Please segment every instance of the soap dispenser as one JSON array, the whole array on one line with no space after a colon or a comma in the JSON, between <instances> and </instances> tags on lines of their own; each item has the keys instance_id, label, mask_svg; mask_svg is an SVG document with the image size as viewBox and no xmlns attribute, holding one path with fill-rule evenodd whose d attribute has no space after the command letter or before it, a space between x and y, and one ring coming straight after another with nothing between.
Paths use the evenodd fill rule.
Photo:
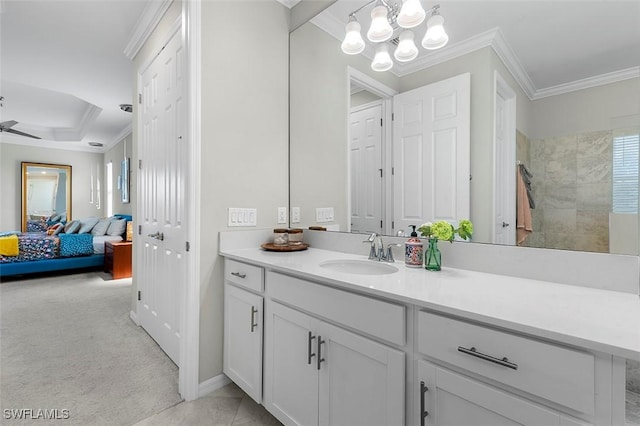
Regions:
<instances>
[{"instance_id":1,"label":"soap dispenser","mask_svg":"<svg viewBox=\"0 0 640 426\"><path fill-rule=\"evenodd\" d=\"M409 267L423 267L423 245L422 241L418 238L415 225L409 225L413 229L411 233L411 237L406 241L405 246L405 265Z\"/></svg>"}]
</instances>

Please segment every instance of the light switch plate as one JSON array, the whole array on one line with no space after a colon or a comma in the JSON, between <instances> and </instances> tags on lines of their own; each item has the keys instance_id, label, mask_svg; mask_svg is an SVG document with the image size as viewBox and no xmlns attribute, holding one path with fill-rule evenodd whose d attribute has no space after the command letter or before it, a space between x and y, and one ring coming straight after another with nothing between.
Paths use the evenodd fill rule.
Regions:
<instances>
[{"instance_id":1,"label":"light switch plate","mask_svg":"<svg viewBox=\"0 0 640 426\"><path fill-rule=\"evenodd\" d=\"M228 227L249 227L257 225L257 209L253 208L228 208Z\"/></svg>"},{"instance_id":2,"label":"light switch plate","mask_svg":"<svg viewBox=\"0 0 640 426\"><path fill-rule=\"evenodd\" d=\"M334 208L332 207L325 207L323 208L316 208L316 222L321 223L328 222L332 222L334 219Z\"/></svg>"}]
</instances>

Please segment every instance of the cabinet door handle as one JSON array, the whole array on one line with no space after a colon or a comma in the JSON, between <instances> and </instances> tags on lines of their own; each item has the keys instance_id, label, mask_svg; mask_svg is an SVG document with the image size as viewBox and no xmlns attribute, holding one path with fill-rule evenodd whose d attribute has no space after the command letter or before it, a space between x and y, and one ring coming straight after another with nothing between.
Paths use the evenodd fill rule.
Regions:
<instances>
[{"instance_id":1,"label":"cabinet door handle","mask_svg":"<svg viewBox=\"0 0 640 426\"><path fill-rule=\"evenodd\" d=\"M426 386L424 381L420 381L420 424L421 426L425 426L425 419L428 415L428 413L425 409L425 393L428 391L428 387Z\"/></svg>"},{"instance_id":2,"label":"cabinet door handle","mask_svg":"<svg viewBox=\"0 0 640 426\"><path fill-rule=\"evenodd\" d=\"M308 363L310 366L312 362L312 358L317 355L314 353L312 353L312 342L316 337L312 335L312 333L310 330L308 333Z\"/></svg>"},{"instance_id":3,"label":"cabinet door handle","mask_svg":"<svg viewBox=\"0 0 640 426\"><path fill-rule=\"evenodd\" d=\"M238 272L231 272L231 275L238 277L242 279L246 278L246 274Z\"/></svg>"},{"instance_id":4,"label":"cabinet door handle","mask_svg":"<svg viewBox=\"0 0 640 426\"><path fill-rule=\"evenodd\" d=\"M255 318L255 314L259 311L253 306L252 305L251 312L251 332L253 333L255 329L258 325Z\"/></svg>"},{"instance_id":5,"label":"cabinet door handle","mask_svg":"<svg viewBox=\"0 0 640 426\"><path fill-rule=\"evenodd\" d=\"M323 341L320 335L318 336L317 345L317 355L318 353L317 360L317 370L320 370L321 366L321 363L325 361L325 360L326 359L322 358L321 351L322 344L326 343L325 342L324 339Z\"/></svg>"},{"instance_id":6,"label":"cabinet door handle","mask_svg":"<svg viewBox=\"0 0 640 426\"><path fill-rule=\"evenodd\" d=\"M516 370L518 369L518 365L509 361L507 357L498 358L478 352L474 346L469 349L459 346L458 351L490 362L498 364L502 366Z\"/></svg>"}]
</instances>

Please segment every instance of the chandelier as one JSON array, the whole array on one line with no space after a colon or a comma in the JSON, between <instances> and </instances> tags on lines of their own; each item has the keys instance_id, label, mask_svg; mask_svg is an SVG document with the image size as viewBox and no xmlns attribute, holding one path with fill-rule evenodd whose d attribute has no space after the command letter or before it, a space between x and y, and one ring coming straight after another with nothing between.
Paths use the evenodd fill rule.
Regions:
<instances>
[{"instance_id":1,"label":"chandelier","mask_svg":"<svg viewBox=\"0 0 640 426\"><path fill-rule=\"evenodd\" d=\"M401 7L389 0L372 0L349 14L345 38L341 45L342 50L345 54L354 55L364 52L365 44L360 32L361 27L356 17L356 13L375 3L375 7L371 10L371 25L367 32L367 39L375 45L375 55L370 67L375 71L386 71L392 68L393 61L389 52L389 44L385 42L393 38L394 30L399 27L403 29L397 38L392 40L396 46L393 56L398 62L409 62L416 58L419 52L415 42L414 32L410 29L418 26L424 21L427 14L432 14L427 21L427 30L421 42L423 48L429 50L439 49L447 44L448 36L444 29L444 19L439 13L439 4L425 11L419 0L404 0Z\"/></svg>"}]
</instances>

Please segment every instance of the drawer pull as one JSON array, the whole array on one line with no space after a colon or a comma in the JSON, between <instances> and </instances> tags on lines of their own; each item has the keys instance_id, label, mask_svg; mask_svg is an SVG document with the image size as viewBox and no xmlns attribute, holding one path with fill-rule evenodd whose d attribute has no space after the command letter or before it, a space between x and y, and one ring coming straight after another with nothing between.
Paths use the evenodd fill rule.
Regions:
<instances>
[{"instance_id":1,"label":"drawer pull","mask_svg":"<svg viewBox=\"0 0 640 426\"><path fill-rule=\"evenodd\" d=\"M507 357L502 358L502 359L490 356L477 351L475 347L472 347L469 349L459 346L458 351L481 359L501 365L505 367L510 368L516 370L518 369L518 365L509 361Z\"/></svg>"},{"instance_id":2,"label":"drawer pull","mask_svg":"<svg viewBox=\"0 0 640 426\"><path fill-rule=\"evenodd\" d=\"M425 409L425 394L428 390L428 387L426 386L424 381L421 381L420 384L420 414L421 412L420 424L421 426L425 426L425 419L428 415L428 413Z\"/></svg>"},{"instance_id":3,"label":"drawer pull","mask_svg":"<svg viewBox=\"0 0 640 426\"><path fill-rule=\"evenodd\" d=\"M321 349L322 345L326 342L322 340L321 336L318 336L317 345L317 355L318 353L317 360L317 370L321 370L321 363L325 361L321 354Z\"/></svg>"},{"instance_id":4,"label":"drawer pull","mask_svg":"<svg viewBox=\"0 0 640 426\"><path fill-rule=\"evenodd\" d=\"M238 277L242 279L246 278L246 274L238 272L231 272L231 275Z\"/></svg>"},{"instance_id":5,"label":"drawer pull","mask_svg":"<svg viewBox=\"0 0 640 426\"><path fill-rule=\"evenodd\" d=\"M258 325L255 318L255 314L259 311L253 306L252 305L251 312L251 332L253 333L255 329Z\"/></svg>"},{"instance_id":6,"label":"drawer pull","mask_svg":"<svg viewBox=\"0 0 640 426\"><path fill-rule=\"evenodd\" d=\"M312 335L312 333L310 330L308 333L308 363L310 366L312 362L312 358L317 354L313 353L312 352L312 342L316 337Z\"/></svg>"}]
</instances>

